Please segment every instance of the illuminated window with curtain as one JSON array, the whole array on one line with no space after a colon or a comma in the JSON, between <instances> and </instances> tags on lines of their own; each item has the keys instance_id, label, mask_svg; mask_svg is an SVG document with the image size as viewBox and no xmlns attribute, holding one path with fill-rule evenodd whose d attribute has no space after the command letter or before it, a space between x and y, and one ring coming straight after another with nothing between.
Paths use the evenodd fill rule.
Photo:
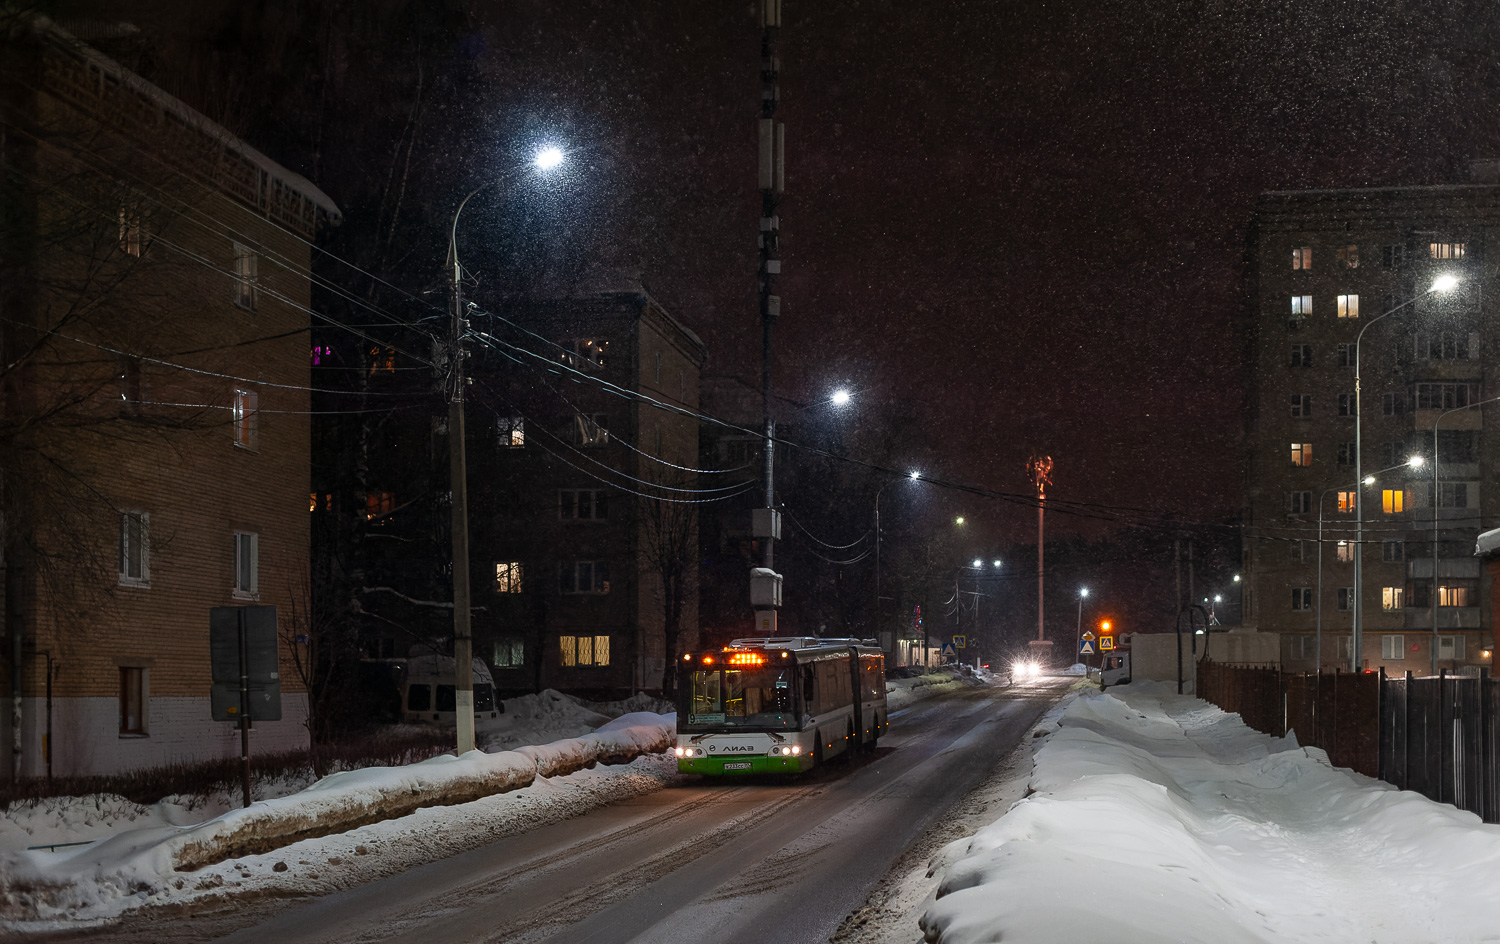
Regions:
<instances>
[{"instance_id":1,"label":"illuminated window with curtain","mask_svg":"<svg viewBox=\"0 0 1500 944\"><path fill-rule=\"evenodd\" d=\"M1402 609L1404 605L1404 587L1382 587L1382 609L1386 611L1393 611Z\"/></svg>"},{"instance_id":2,"label":"illuminated window with curtain","mask_svg":"<svg viewBox=\"0 0 1500 944\"><path fill-rule=\"evenodd\" d=\"M1443 607L1469 607L1477 605L1477 595L1476 588L1465 585L1457 585L1451 586L1439 585L1438 590L1438 606Z\"/></svg>"},{"instance_id":3,"label":"illuminated window with curtain","mask_svg":"<svg viewBox=\"0 0 1500 944\"><path fill-rule=\"evenodd\" d=\"M565 667L604 667L610 665L610 639L609 635L585 636L564 635L559 637L559 648L560 664Z\"/></svg>"},{"instance_id":4,"label":"illuminated window with curtain","mask_svg":"<svg viewBox=\"0 0 1500 944\"><path fill-rule=\"evenodd\" d=\"M1355 319L1359 317L1359 296L1354 294L1337 295L1337 317L1341 319Z\"/></svg>"},{"instance_id":5,"label":"illuminated window with curtain","mask_svg":"<svg viewBox=\"0 0 1500 944\"><path fill-rule=\"evenodd\" d=\"M1357 268L1359 265L1359 251L1357 245L1347 245L1336 250L1336 256L1340 264L1346 268Z\"/></svg>"},{"instance_id":6,"label":"illuminated window with curtain","mask_svg":"<svg viewBox=\"0 0 1500 944\"><path fill-rule=\"evenodd\" d=\"M1295 270L1310 270L1312 267L1312 251L1311 247L1295 247L1292 251L1292 268Z\"/></svg>"},{"instance_id":7,"label":"illuminated window with curtain","mask_svg":"<svg viewBox=\"0 0 1500 944\"><path fill-rule=\"evenodd\" d=\"M1382 510L1384 514L1398 514L1404 512L1405 496L1404 490L1395 489L1382 490Z\"/></svg>"},{"instance_id":8,"label":"illuminated window with curtain","mask_svg":"<svg viewBox=\"0 0 1500 944\"><path fill-rule=\"evenodd\" d=\"M1466 251L1466 244L1462 242L1430 242L1429 247L1429 258L1437 260L1451 260L1464 258Z\"/></svg>"},{"instance_id":9,"label":"illuminated window with curtain","mask_svg":"<svg viewBox=\"0 0 1500 944\"><path fill-rule=\"evenodd\" d=\"M235 446L254 451L258 446L258 425L257 421L258 397L254 391L236 389L233 394L232 417L233 442Z\"/></svg>"},{"instance_id":10,"label":"illuminated window with curtain","mask_svg":"<svg viewBox=\"0 0 1500 944\"><path fill-rule=\"evenodd\" d=\"M1354 490L1338 491L1336 494L1338 511L1340 514L1353 514L1356 508L1357 494Z\"/></svg>"},{"instance_id":11,"label":"illuminated window with curtain","mask_svg":"<svg viewBox=\"0 0 1500 944\"><path fill-rule=\"evenodd\" d=\"M233 297L235 304L248 310L254 310L258 303L258 255L250 248L238 243L233 243L234 259L233 263L234 283Z\"/></svg>"},{"instance_id":12,"label":"illuminated window with curtain","mask_svg":"<svg viewBox=\"0 0 1500 944\"><path fill-rule=\"evenodd\" d=\"M514 594L523 592L523 570L521 562L495 562L495 592L502 593Z\"/></svg>"},{"instance_id":13,"label":"illuminated window with curtain","mask_svg":"<svg viewBox=\"0 0 1500 944\"><path fill-rule=\"evenodd\" d=\"M1354 557L1353 550L1354 545L1350 542L1346 541L1339 541L1336 546L1336 558L1338 562L1345 563L1352 562Z\"/></svg>"},{"instance_id":14,"label":"illuminated window with curtain","mask_svg":"<svg viewBox=\"0 0 1500 944\"><path fill-rule=\"evenodd\" d=\"M1295 316L1312 314L1312 295L1295 295L1290 297L1291 309L1291 314Z\"/></svg>"},{"instance_id":15,"label":"illuminated window with curtain","mask_svg":"<svg viewBox=\"0 0 1500 944\"><path fill-rule=\"evenodd\" d=\"M1291 456L1293 465L1299 467L1309 467L1312 463L1312 444L1308 443L1291 443Z\"/></svg>"}]
</instances>

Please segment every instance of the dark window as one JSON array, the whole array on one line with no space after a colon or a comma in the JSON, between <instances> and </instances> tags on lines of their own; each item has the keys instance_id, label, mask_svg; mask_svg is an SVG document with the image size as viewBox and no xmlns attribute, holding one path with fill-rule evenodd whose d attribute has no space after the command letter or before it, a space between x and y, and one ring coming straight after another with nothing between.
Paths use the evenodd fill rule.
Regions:
<instances>
[{"instance_id":1,"label":"dark window","mask_svg":"<svg viewBox=\"0 0 1500 944\"><path fill-rule=\"evenodd\" d=\"M146 713L147 705L145 669L137 667L120 667L119 672L120 683L119 702L119 734L124 735L146 735Z\"/></svg>"},{"instance_id":2,"label":"dark window","mask_svg":"<svg viewBox=\"0 0 1500 944\"><path fill-rule=\"evenodd\" d=\"M439 684L436 689L436 697L434 710L440 712L451 712L456 711L456 703L455 686Z\"/></svg>"},{"instance_id":3,"label":"dark window","mask_svg":"<svg viewBox=\"0 0 1500 944\"><path fill-rule=\"evenodd\" d=\"M1292 610L1311 610L1313 607L1313 589L1310 587L1300 587L1291 589Z\"/></svg>"},{"instance_id":4,"label":"dark window","mask_svg":"<svg viewBox=\"0 0 1500 944\"><path fill-rule=\"evenodd\" d=\"M424 712L429 710L431 703L431 687L426 684L411 684L408 688L408 699L407 710L417 712Z\"/></svg>"},{"instance_id":5,"label":"dark window","mask_svg":"<svg viewBox=\"0 0 1500 944\"><path fill-rule=\"evenodd\" d=\"M1296 344L1291 346L1290 351L1290 366L1295 367L1309 367L1313 366L1312 359L1312 350L1310 345L1302 344Z\"/></svg>"}]
</instances>

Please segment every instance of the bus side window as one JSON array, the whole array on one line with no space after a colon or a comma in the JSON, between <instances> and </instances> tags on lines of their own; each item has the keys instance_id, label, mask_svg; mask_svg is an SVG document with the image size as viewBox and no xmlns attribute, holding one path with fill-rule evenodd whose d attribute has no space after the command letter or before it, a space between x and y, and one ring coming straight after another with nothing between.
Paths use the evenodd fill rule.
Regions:
<instances>
[{"instance_id":1,"label":"bus side window","mask_svg":"<svg viewBox=\"0 0 1500 944\"><path fill-rule=\"evenodd\" d=\"M802 688L803 698L808 712L815 714L819 711L817 693L818 694L816 664L803 667Z\"/></svg>"}]
</instances>

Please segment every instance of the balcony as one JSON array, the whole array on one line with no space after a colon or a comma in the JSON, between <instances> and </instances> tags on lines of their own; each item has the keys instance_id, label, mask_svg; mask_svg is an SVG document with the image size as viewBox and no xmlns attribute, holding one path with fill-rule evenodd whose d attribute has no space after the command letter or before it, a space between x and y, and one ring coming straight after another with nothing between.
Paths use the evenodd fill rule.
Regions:
<instances>
[{"instance_id":1,"label":"balcony","mask_svg":"<svg viewBox=\"0 0 1500 944\"><path fill-rule=\"evenodd\" d=\"M1459 578L1478 579L1483 571L1481 561L1474 557L1454 558L1443 557L1439 561L1439 578ZM1431 558L1414 558L1407 561L1406 577L1414 579L1428 579L1432 578L1433 562Z\"/></svg>"},{"instance_id":2,"label":"balcony","mask_svg":"<svg viewBox=\"0 0 1500 944\"><path fill-rule=\"evenodd\" d=\"M1481 629L1480 607L1438 607L1438 630L1467 629ZM1404 625L1406 630L1432 630L1432 617L1430 609L1407 607L1404 611L1405 618Z\"/></svg>"}]
</instances>

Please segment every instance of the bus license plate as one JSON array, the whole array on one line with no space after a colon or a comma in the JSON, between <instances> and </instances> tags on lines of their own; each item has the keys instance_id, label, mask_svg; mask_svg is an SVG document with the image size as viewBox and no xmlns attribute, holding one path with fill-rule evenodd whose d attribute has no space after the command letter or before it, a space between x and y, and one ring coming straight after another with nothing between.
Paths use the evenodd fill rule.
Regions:
<instances>
[{"instance_id":1,"label":"bus license plate","mask_svg":"<svg viewBox=\"0 0 1500 944\"><path fill-rule=\"evenodd\" d=\"M725 763L723 769L728 770L747 770L752 769L752 762L733 762L731 763Z\"/></svg>"}]
</instances>

